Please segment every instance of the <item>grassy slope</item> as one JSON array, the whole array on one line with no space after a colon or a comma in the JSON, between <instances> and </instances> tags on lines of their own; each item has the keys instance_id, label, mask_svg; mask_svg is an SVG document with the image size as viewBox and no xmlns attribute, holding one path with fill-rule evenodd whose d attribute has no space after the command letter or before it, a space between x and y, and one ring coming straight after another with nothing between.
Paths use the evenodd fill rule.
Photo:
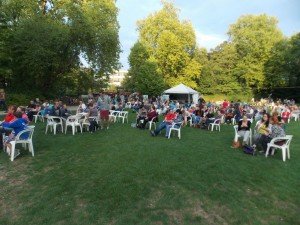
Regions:
<instances>
[{"instance_id":1,"label":"grassy slope","mask_svg":"<svg viewBox=\"0 0 300 225\"><path fill-rule=\"evenodd\" d=\"M113 124L110 129L93 134L86 133L73 136L70 134L44 135L45 124L38 123L34 137L34 144L36 156L32 158L25 150L12 164L5 153L0 153L0 224L141 224L297 224L300 220L300 175L300 142L299 123L289 124L287 133L294 135L291 148L291 160L282 162L280 153L267 159L262 156L251 157L229 147L233 138L233 126L222 126L222 132L210 132L187 127L183 129L181 141L174 137L170 141L162 137L150 137L149 132L132 128L127 124Z\"/></svg>"}]
</instances>

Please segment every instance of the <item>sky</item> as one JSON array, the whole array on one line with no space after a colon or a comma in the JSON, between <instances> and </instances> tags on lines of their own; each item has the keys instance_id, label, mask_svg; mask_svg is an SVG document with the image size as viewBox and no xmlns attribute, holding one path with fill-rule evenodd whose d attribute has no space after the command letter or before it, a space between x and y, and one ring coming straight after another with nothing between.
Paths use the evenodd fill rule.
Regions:
<instances>
[{"instance_id":1,"label":"sky","mask_svg":"<svg viewBox=\"0 0 300 225\"><path fill-rule=\"evenodd\" d=\"M286 37L300 32L300 0L172 0L176 7L180 9L180 19L191 21L194 27L197 38L197 42L200 47L204 47L208 50L215 47L228 38L227 32L230 25L236 22L241 15L252 14L260 14L265 13L271 16L277 17L279 21L278 25ZM117 0L117 6L119 10L118 18L120 26L120 39L122 52L120 56L120 61L124 69L129 69L128 56L131 48L138 39L138 35L136 23L139 19L144 19L150 14L162 8L160 0Z\"/></svg>"}]
</instances>

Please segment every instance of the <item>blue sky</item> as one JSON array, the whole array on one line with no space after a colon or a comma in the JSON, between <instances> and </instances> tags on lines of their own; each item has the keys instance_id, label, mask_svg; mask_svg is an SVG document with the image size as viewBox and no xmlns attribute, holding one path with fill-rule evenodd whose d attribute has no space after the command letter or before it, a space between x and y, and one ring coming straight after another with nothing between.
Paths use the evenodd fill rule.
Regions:
<instances>
[{"instance_id":1,"label":"blue sky","mask_svg":"<svg viewBox=\"0 0 300 225\"><path fill-rule=\"evenodd\" d=\"M196 33L199 46L204 47L208 49L213 48L228 38L227 37L226 33L230 24L235 23L238 18L242 15L249 14L258 14L265 13L278 18L279 22L278 26L286 36L290 36L300 31L300 0L173 0L176 7L180 9L180 15L181 19L190 20L194 27ZM136 30L136 24L137 20L145 18L151 13L156 11L161 8L160 0L117 0L117 5L119 9L120 39L122 50L123 51L119 57L124 69L128 69L128 64L127 59L131 48L138 38L138 34Z\"/></svg>"}]
</instances>

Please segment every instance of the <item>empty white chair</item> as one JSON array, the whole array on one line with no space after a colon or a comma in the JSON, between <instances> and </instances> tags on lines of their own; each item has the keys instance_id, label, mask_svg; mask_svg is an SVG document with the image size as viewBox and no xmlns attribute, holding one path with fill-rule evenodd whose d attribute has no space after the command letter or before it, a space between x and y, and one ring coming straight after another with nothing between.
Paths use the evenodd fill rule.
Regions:
<instances>
[{"instance_id":1,"label":"empty white chair","mask_svg":"<svg viewBox=\"0 0 300 225\"><path fill-rule=\"evenodd\" d=\"M272 148L272 156L274 153L275 149L281 149L282 153L282 157L283 161L286 161L286 155L289 160L290 158L290 148L289 150L290 145L293 135L286 135L285 137L281 137L273 138L269 144L268 142L267 149L265 156L267 157L271 148ZM286 141L281 145L275 143L280 141Z\"/></svg>"},{"instance_id":2,"label":"empty white chair","mask_svg":"<svg viewBox=\"0 0 300 225\"><path fill-rule=\"evenodd\" d=\"M239 140L237 139L241 137L238 133L238 125L234 125L233 127L235 132L234 142L236 142ZM250 127L250 129L249 132L250 130L249 141L248 139L249 143L247 144L252 145L252 130Z\"/></svg>"},{"instance_id":3,"label":"empty white chair","mask_svg":"<svg viewBox=\"0 0 300 225\"><path fill-rule=\"evenodd\" d=\"M119 114L119 111L111 110L109 112L109 121L111 121L116 122Z\"/></svg>"},{"instance_id":4,"label":"empty white chair","mask_svg":"<svg viewBox=\"0 0 300 225\"><path fill-rule=\"evenodd\" d=\"M36 115L33 115L34 121L36 124L38 118L39 120L40 118L40 121L44 122L44 117L41 112L40 110Z\"/></svg>"},{"instance_id":5,"label":"empty white chair","mask_svg":"<svg viewBox=\"0 0 300 225\"><path fill-rule=\"evenodd\" d=\"M82 134L82 126L80 122L79 121L79 117L75 116L69 116L66 121L65 134L67 131L68 126L71 126L72 130L72 133L74 136L77 129L75 128L79 127Z\"/></svg>"},{"instance_id":6,"label":"empty white chair","mask_svg":"<svg viewBox=\"0 0 300 225\"><path fill-rule=\"evenodd\" d=\"M51 133L53 129L54 135L56 135L56 130L57 126L60 126L61 128L62 134L63 132L63 121L61 117L48 116L47 119L46 129L45 133L46 135L48 130L49 126L50 128Z\"/></svg>"},{"instance_id":7,"label":"empty white chair","mask_svg":"<svg viewBox=\"0 0 300 225\"><path fill-rule=\"evenodd\" d=\"M122 120L122 123L126 122L125 121L126 119L128 124L128 111L120 111L117 116L118 120Z\"/></svg>"},{"instance_id":8,"label":"empty white chair","mask_svg":"<svg viewBox=\"0 0 300 225\"><path fill-rule=\"evenodd\" d=\"M169 131L168 138L169 139L170 139L172 131L177 131L178 135L178 138L181 139L181 129L183 122L179 123L173 123Z\"/></svg>"},{"instance_id":9,"label":"empty white chair","mask_svg":"<svg viewBox=\"0 0 300 225\"><path fill-rule=\"evenodd\" d=\"M31 152L33 157L34 157L34 150L32 140L33 135L34 131L34 126L29 126L27 129L20 132L18 134L13 141L10 142L11 146L11 154L10 152L11 161L13 161L15 157L15 148L16 144L22 144L26 148L28 144L29 153L30 152ZM25 139L24 139L20 136L25 136L23 135L29 136Z\"/></svg>"},{"instance_id":10,"label":"empty white chair","mask_svg":"<svg viewBox=\"0 0 300 225\"><path fill-rule=\"evenodd\" d=\"M220 133L220 127L221 119L215 119L213 123L209 123L208 129L208 131L211 126L211 131L215 130L214 129L215 126L217 131L218 129Z\"/></svg>"}]
</instances>

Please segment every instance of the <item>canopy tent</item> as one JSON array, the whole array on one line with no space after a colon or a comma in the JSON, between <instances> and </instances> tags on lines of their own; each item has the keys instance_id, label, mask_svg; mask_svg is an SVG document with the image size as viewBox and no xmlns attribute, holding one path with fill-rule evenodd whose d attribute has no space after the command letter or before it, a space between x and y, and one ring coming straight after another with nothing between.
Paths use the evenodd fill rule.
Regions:
<instances>
[{"instance_id":1,"label":"canopy tent","mask_svg":"<svg viewBox=\"0 0 300 225\"><path fill-rule=\"evenodd\" d=\"M165 91L164 90L164 94L168 94L169 95L173 94L178 95L187 95L188 97L188 101L190 104L191 96L192 95L193 102L196 103L198 99L199 94L198 93L198 92L187 86L183 84L180 84L176 86L169 89Z\"/></svg>"}]
</instances>

